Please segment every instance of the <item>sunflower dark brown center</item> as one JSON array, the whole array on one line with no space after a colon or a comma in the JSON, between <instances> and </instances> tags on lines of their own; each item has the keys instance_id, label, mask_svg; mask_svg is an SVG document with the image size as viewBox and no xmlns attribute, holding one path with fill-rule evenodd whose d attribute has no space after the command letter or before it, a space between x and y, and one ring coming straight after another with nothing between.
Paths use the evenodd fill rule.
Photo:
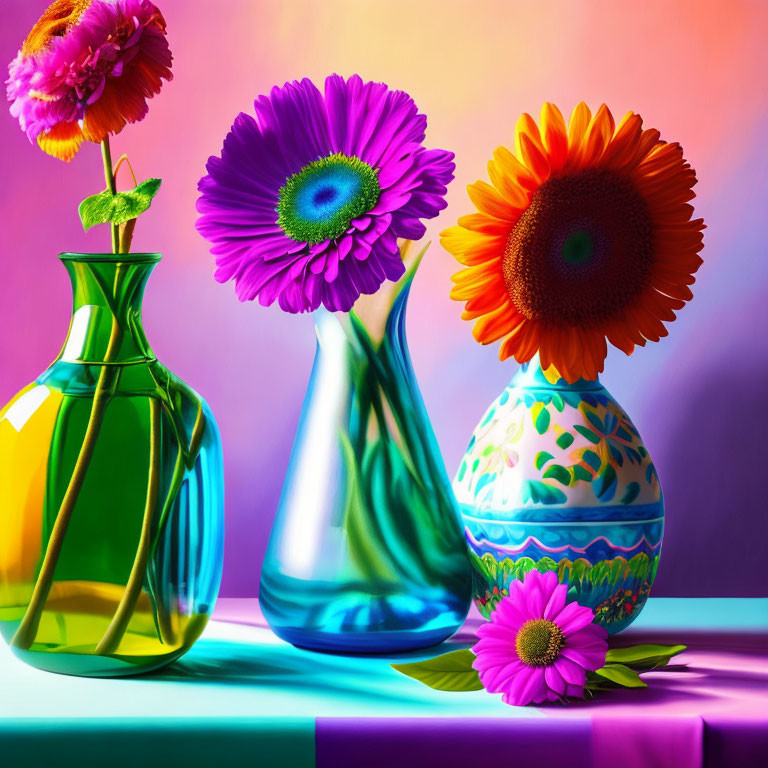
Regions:
<instances>
[{"instance_id":1,"label":"sunflower dark brown center","mask_svg":"<svg viewBox=\"0 0 768 768\"><path fill-rule=\"evenodd\" d=\"M543 184L533 195L529 206L518 221L509 236L502 263L503 276L509 293L518 310L526 317L555 325L590 325L610 318L630 303L649 283L653 254L653 242L651 222L645 203L630 181L612 171L602 170L587 170L561 178L553 178Z\"/></svg>"},{"instance_id":2,"label":"sunflower dark brown center","mask_svg":"<svg viewBox=\"0 0 768 768\"><path fill-rule=\"evenodd\" d=\"M522 662L531 667L538 667L551 666L557 659L564 644L564 637L562 631L554 622L544 619L535 619L525 622L518 632L515 640L516 652Z\"/></svg>"}]
</instances>

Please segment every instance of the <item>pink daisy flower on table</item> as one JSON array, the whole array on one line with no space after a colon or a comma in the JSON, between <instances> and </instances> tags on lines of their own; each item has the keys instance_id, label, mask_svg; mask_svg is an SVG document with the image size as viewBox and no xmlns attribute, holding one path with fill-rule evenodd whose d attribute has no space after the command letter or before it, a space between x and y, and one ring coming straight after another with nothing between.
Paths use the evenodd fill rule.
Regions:
<instances>
[{"instance_id":1,"label":"pink daisy flower on table","mask_svg":"<svg viewBox=\"0 0 768 768\"><path fill-rule=\"evenodd\" d=\"M567 697L583 697L587 671L594 671L604 666L608 647L606 629L593 623L594 617L592 610L575 602L566 604L567 587L559 583L555 572L542 574L534 570L527 573L523 582L517 581L510 584L509 595L499 602L489 621L478 629L479 642L472 648L476 658L472 665L478 672L483 685L489 693L502 693L504 703L515 705L558 701Z\"/></svg>"}]
</instances>

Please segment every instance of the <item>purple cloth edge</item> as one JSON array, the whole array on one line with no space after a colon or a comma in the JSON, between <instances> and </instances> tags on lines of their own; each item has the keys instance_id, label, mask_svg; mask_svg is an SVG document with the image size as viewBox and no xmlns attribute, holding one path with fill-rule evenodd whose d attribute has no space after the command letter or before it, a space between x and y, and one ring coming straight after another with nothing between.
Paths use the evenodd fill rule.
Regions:
<instances>
[{"instance_id":1,"label":"purple cloth edge","mask_svg":"<svg viewBox=\"0 0 768 768\"><path fill-rule=\"evenodd\" d=\"M465 768L476 764L480 756L506 756L517 765L529 760L539 768L592 768L589 719L515 718L473 718L460 720L455 718L316 718L316 768L385 768L420 768L432 764L441 768ZM491 759L494 764L503 765L505 760Z\"/></svg>"}]
</instances>

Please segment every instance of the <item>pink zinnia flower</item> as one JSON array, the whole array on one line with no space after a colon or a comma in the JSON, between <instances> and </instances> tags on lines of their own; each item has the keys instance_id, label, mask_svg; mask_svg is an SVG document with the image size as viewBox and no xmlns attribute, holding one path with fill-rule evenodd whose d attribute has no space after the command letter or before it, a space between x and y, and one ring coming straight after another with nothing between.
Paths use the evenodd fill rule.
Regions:
<instances>
[{"instance_id":1,"label":"pink zinnia flower","mask_svg":"<svg viewBox=\"0 0 768 768\"><path fill-rule=\"evenodd\" d=\"M34 26L9 68L9 78L6 83L11 114L18 119L22 130L47 153L67 161L76 155L83 140L100 143L109 135L119 133L125 125L142 120L148 111L147 100L160 91L163 80L170 80L172 56L167 43L165 21L156 6L148 0L55 0Z\"/></svg>"},{"instance_id":2,"label":"pink zinnia flower","mask_svg":"<svg viewBox=\"0 0 768 768\"><path fill-rule=\"evenodd\" d=\"M593 611L574 602L566 605L567 587L559 583L555 572L542 574L535 570L527 573L523 582L515 581L510 584L509 595L499 602L488 623L482 625L476 633L480 639L473 649L476 659L472 666L478 671L482 684L489 693L502 693L504 703L515 705L556 701L566 697L582 697L587 673L599 669L604 665L608 648L606 629L593 623Z\"/></svg>"}]
</instances>

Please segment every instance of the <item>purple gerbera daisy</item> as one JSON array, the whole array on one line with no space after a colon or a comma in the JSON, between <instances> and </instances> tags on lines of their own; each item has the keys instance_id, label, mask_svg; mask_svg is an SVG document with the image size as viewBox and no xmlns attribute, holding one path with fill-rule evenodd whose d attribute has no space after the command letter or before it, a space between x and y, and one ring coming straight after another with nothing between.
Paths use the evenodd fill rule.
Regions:
<instances>
[{"instance_id":1,"label":"purple gerbera daisy","mask_svg":"<svg viewBox=\"0 0 768 768\"><path fill-rule=\"evenodd\" d=\"M510 594L499 602L489 621L478 629L479 642L473 648L476 658L473 664L485 689L492 693L502 693L504 703L515 705L556 701L566 697L582 697L586 678L586 671L593 671L603 667L608 649L606 629L593 623L593 611L574 602L566 604L567 586L559 584L555 572L542 574L534 570L527 573L523 582L515 581L510 584Z\"/></svg>"},{"instance_id":2,"label":"purple gerbera daisy","mask_svg":"<svg viewBox=\"0 0 768 768\"><path fill-rule=\"evenodd\" d=\"M435 217L445 206L446 185L453 177L453 153L423 148L427 120L407 93L391 90L383 83L364 82L357 74L346 80L335 74L326 79L324 95L309 79L288 83L255 100L256 118L240 113L225 140L220 157L210 157L199 186L197 230L213 244L218 282L234 279L240 301L257 299L265 307L277 299L282 309L293 313L315 310L321 303L331 311L348 311L360 294L374 293L385 280L397 280L405 273L396 239L418 239L426 232L421 220Z\"/></svg>"}]
</instances>

